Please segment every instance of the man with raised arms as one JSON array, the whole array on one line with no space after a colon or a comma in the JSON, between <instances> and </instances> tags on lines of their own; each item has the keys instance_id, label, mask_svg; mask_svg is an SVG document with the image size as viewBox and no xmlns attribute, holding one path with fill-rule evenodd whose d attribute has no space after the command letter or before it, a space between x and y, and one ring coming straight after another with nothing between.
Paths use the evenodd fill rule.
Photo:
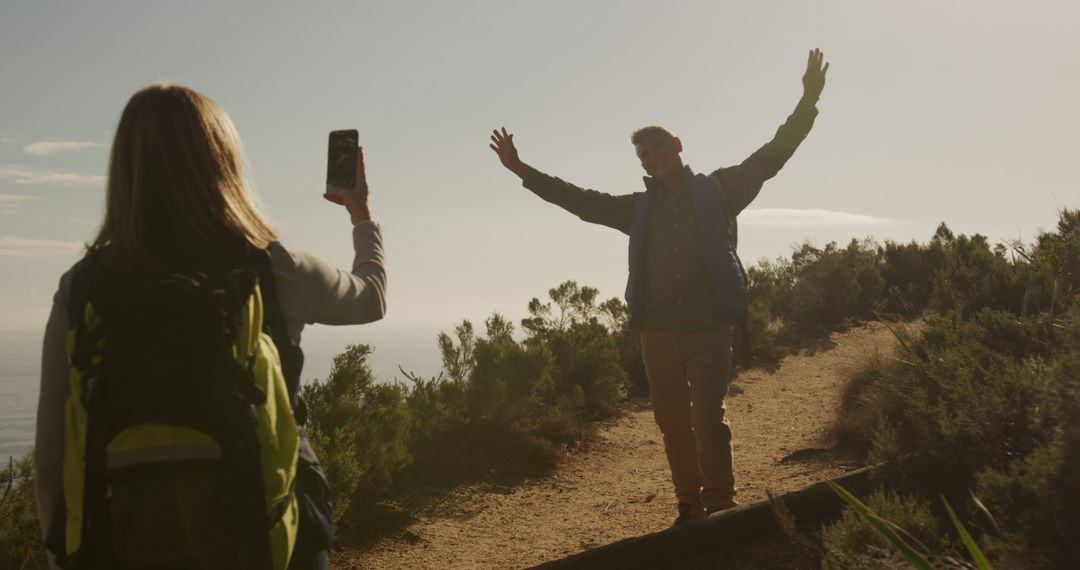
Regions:
<instances>
[{"instance_id":1,"label":"man with raised arms","mask_svg":"<svg viewBox=\"0 0 1080 570\"><path fill-rule=\"evenodd\" d=\"M660 126L647 126L634 132L630 140L645 172L643 192L614 195L583 189L533 168L521 160L511 134L504 128L493 132L490 145L504 166L522 179L524 187L586 221L617 229L629 236L629 272L626 294L631 326L638 329L655 419L661 431L678 502L676 527L709 514L736 506L730 426L725 418L724 398L729 385L733 323L746 317L746 281L736 254L735 217L756 197L765 181L775 176L809 132L817 114L816 104L824 87L828 66L818 48L809 53L800 102L772 139L738 165L716 169L707 175L694 173L681 159L682 141Z\"/></svg>"}]
</instances>

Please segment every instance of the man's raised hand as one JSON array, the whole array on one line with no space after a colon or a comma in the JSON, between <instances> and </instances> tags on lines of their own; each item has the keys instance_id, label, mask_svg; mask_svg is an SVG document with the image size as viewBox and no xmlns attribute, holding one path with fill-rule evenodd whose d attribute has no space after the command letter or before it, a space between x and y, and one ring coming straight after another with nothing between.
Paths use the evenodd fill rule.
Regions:
<instances>
[{"instance_id":1,"label":"man's raised hand","mask_svg":"<svg viewBox=\"0 0 1080 570\"><path fill-rule=\"evenodd\" d=\"M491 138L492 143L488 145L498 156L501 163L509 170L513 172L523 180L528 172L529 167L519 159L518 153L513 141L513 134L509 134L504 127L503 128L494 130Z\"/></svg>"},{"instance_id":2,"label":"man's raised hand","mask_svg":"<svg viewBox=\"0 0 1080 570\"><path fill-rule=\"evenodd\" d=\"M829 65L824 59L823 53L817 47L809 52L807 68L802 80L804 87L804 98L816 101L820 96L825 85L826 75Z\"/></svg>"}]
</instances>

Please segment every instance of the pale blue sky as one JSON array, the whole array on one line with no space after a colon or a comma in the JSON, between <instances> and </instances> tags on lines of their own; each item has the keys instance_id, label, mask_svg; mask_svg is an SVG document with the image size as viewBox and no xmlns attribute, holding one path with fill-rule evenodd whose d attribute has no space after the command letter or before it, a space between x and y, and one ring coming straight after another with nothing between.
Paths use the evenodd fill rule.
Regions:
<instances>
[{"instance_id":1,"label":"pale blue sky","mask_svg":"<svg viewBox=\"0 0 1080 570\"><path fill-rule=\"evenodd\" d=\"M739 162L768 139L798 101L807 49L820 47L832 63L816 126L799 151L742 218L740 248L745 261L788 254L792 243L861 237L926 240L940 220L962 232L980 232L995 240L1029 237L1054 223L1058 207L1080 207L1080 110L1080 3L988 1L828 2L622 2L306 2L271 7L269 2L6 2L0 9L0 170L0 330L41 331L59 275L79 256L72 244L92 238L102 213L103 184L111 132L129 95L159 78L186 84L214 98L231 114L245 143L251 178L287 246L316 252L345 267L351 258L347 215L322 199L328 130L357 127L366 150L375 217L383 224L390 275L388 327L421 322L444 328L465 317L480 319L495 309L519 319L528 300L567 278L598 287L605 296L621 296L626 270L626 238L612 230L584 223L524 190L487 147L489 129L505 125L515 136L524 161L575 183L617 194L640 190L642 173L627 138L635 127L664 124L684 140L686 161L700 171Z\"/></svg>"}]
</instances>

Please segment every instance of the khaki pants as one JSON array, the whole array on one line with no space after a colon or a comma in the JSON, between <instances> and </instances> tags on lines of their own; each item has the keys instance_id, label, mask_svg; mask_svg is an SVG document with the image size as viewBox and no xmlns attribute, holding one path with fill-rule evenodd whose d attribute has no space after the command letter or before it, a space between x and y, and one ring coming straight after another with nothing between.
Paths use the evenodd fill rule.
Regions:
<instances>
[{"instance_id":1,"label":"khaki pants","mask_svg":"<svg viewBox=\"0 0 1080 570\"><path fill-rule=\"evenodd\" d=\"M641 345L655 419L661 431L678 502L706 508L730 506L735 495L731 429L725 418L724 398L728 390L732 331L730 324L721 328L687 333L672 333L651 329L641 329Z\"/></svg>"}]
</instances>

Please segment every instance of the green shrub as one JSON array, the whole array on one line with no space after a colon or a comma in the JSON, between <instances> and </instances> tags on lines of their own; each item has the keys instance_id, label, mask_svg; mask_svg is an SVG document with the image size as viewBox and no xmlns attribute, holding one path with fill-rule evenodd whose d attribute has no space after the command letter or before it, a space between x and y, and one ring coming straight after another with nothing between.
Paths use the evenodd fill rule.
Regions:
<instances>
[{"instance_id":1,"label":"green shrub","mask_svg":"<svg viewBox=\"0 0 1080 570\"><path fill-rule=\"evenodd\" d=\"M617 415L628 384L627 374L622 364L627 360L626 341L620 342L617 336L626 328L626 306L615 298L597 305L598 290L588 287L581 287L571 280L548 292L551 302L543 303L534 298L529 304L530 317L523 320L522 325L528 333L526 344L546 347L554 357L553 394L569 394L580 388L584 401L584 412L587 417L600 418ZM547 403L554 403L554 399L549 398Z\"/></svg>"},{"instance_id":2,"label":"green shrub","mask_svg":"<svg viewBox=\"0 0 1080 570\"><path fill-rule=\"evenodd\" d=\"M928 493L944 492L948 496L961 496L974 484L974 472L988 465L1000 465L1048 441L1051 434L1053 399L1046 387L1048 379L1040 362L1032 360L1017 361L980 343L983 331L979 322L963 320L953 314L929 320L920 339L905 341L910 348L902 354L903 366L895 367L879 381L878 416L892 430L879 439L876 435L871 454L872 461L890 463L897 471L893 474Z\"/></svg>"},{"instance_id":3,"label":"green shrub","mask_svg":"<svg viewBox=\"0 0 1080 570\"><path fill-rule=\"evenodd\" d=\"M941 265L934 274L930 305L938 311L958 311L962 317L968 317L985 308L997 309L1019 314L1027 288L1020 278L1022 271L1006 257L1006 249L1001 246L991 249L984 235L956 236L942 223L932 241L932 247L941 247L944 252Z\"/></svg>"},{"instance_id":4,"label":"green shrub","mask_svg":"<svg viewBox=\"0 0 1080 570\"><path fill-rule=\"evenodd\" d=\"M633 333L627 330L627 306L615 298L598 304L598 290L568 281L549 291L549 303L533 299L529 304L530 317L521 322L527 336L522 343L514 339L514 325L497 313L485 321L485 334L481 337L467 320L455 326L452 334L440 333L437 343L443 359L443 375L430 379L412 378L413 384L404 397L412 418L408 448L414 462L402 477L414 485L445 485L471 480L515 476L552 467L559 457L556 446L573 444L581 438L587 420L616 415L630 381L625 366L633 359L641 360Z\"/></svg>"},{"instance_id":5,"label":"green shrub","mask_svg":"<svg viewBox=\"0 0 1080 570\"><path fill-rule=\"evenodd\" d=\"M824 561L832 567L843 568L911 568L883 535L868 524L851 508L846 506L839 521L824 526L821 535L821 541L824 552ZM926 500L917 496L900 495L891 491L877 490L864 500L865 504L879 516L898 528L902 538L921 552L933 552L939 555L948 555L956 553L957 547L942 530L947 527L939 523Z\"/></svg>"},{"instance_id":6,"label":"green shrub","mask_svg":"<svg viewBox=\"0 0 1080 570\"><path fill-rule=\"evenodd\" d=\"M493 430L524 430L542 411L542 397L552 379L551 355L543 346L520 344L511 339L479 339L475 351L475 367L470 376L466 397L471 421Z\"/></svg>"},{"instance_id":7,"label":"green shrub","mask_svg":"<svg viewBox=\"0 0 1080 570\"><path fill-rule=\"evenodd\" d=\"M388 491L394 480L394 474L412 461L407 446L410 415L405 399L406 390L398 384L377 384L367 362L372 349L367 345L349 345L345 351L334 358L332 369L325 382L316 381L304 386L303 395L308 404L310 432L313 446L326 470L336 502L335 517L340 518L353 506L364 507Z\"/></svg>"},{"instance_id":8,"label":"green shrub","mask_svg":"<svg viewBox=\"0 0 1080 570\"><path fill-rule=\"evenodd\" d=\"M777 334L782 321L773 317L765 299L759 298L750 301L748 308L747 323L747 333L753 357L758 364L772 365L778 362L783 355L783 350L778 341Z\"/></svg>"},{"instance_id":9,"label":"green shrub","mask_svg":"<svg viewBox=\"0 0 1080 570\"><path fill-rule=\"evenodd\" d=\"M584 393L580 386L576 386L573 390L567 393L561 393L549 398L549 403L545 404L544 412L537 420L532 432L543 439L556 444L567 445L575 443L582 438L587 419L583 416L586 401Z\"/></svg>"},{"instance_id":10,"label":"green shrub","mask_svg":"<svg viewBox=\"0 0 1080 570\"><path fill-rule=\"evenodd\" d=\"M468 420L464 382L448 381L442 378L427 379L412 378L413 384L406 398L407 405L410 410L412 421L410 432L409 447L415 457L419 458L425 455L427 449L440 433L464 425Z\"/></svg>"},{"instance_id":11,"label":"green shrub","mask_svg":"<svg viewBox=\"0 0 1080 570\"><path fill-rule=\"evenodd\" d=\"M882 378L895 373L891 368L900 365L892 360L888 360L879 351L869 354L863 364L847 380L841 396L841 402L836 421L832 429L838 445L864 451L868 450L875 429L880 421L881 395Z\"/></svg>"},{"instance_id":12,"label":"green shrub","mask_svg":"<svg viewBox=\"0 0 1080 570\"><path fill-rule=\"evenodd\" d=\"M48 564L40 537L40 532L37 515L32 462L32 456L30 452L17 461L9 458L9 466L0 471L0 568L20 569L25 568L47 568Z\"/></svg>"},{"instance_id":13,"label":"green shrub","mask_svg":"<svg viewBox=\"0 0 1080 570\"><path fill-rule=\"evenodd\" d=\"M446 332L439 332L437 340L443 363L443 370L449 379L459 384L464 382L468 379L475 364L474 353L476 340L473 326L470 321L466 320L455 327L455 334L457 338L457 345Z\"/></svg>"},{"instance_id":14,"label":"green shrub","mask_svg":"<svg viewBox=\"0 0 1080 570\"><path fill-rule=\"evenodd\" d=\"M748 301L751 306L756 305L767 311L768 315L764 320L769 321L776 319L788 317L792 314L793 302L793 291L796 280L795 268L790 260L783 258L778 258L771 261L767 259L759 260L757 264L747 269L747 291Z\"/></svg>"},{"instance_id":15,"label":"green shrub","mask_svg":"<svg viewBox=\"0 0 1080 570\"><path fill-rule=\"evenodd\" d=\"M996 468L987 468L977 474L976 494L994 517L993 526L984 523L988 553L1004 568L1043 568L1051 566L1052 552L1054 546L1062 543L1063 538L1058 531L1057 523L1061 516L1075 517L1075 512L1062 513L1055 483L1061 475L1065 448L1059 440L1038 448L1009 464Z\"/></svg>"},{"instance_id":16,"label":"green shrub","mask_svg":"<svg viewBox=\"0 0 1080 570\"><path fill-rule=\"evenodd\" d=\"M1050 363L1035 355L1032 346L1052 341L1048 354L1060 356L1068 335L1077 335L1071 318L1058 325L1065 332L1046 340L1036 336L994 334L1007 322L1009 327L1039 326L1028 322L1015 323L1016 317L1004 312L985 309L965 322L957 312L929 320L922 335L899 334L902 353L896 362L872 358L853 381L835 429L857 442L866 437L868 426L872 426L870 462L882 464L878 479L889 485L923 497L948 496L953 505L967 505L960 513L970 528L981 534L988 554L1000 568L1047 568L1066 556L1059 551L1076 541L1077 527L1073 513L1077 504L1076 469L1069 471L1065 453L1074 448L1063 443L1063 434L1075 429L1067 411L1075 407L1063 394L1068 366ZM996 527L966 499L969 490L975 490L997 521Z\"/></svg>"},{"instance_id":17,"label":"green shrub","mask_svg":"<svg viewBox=\"0 0 1080 570\"><path fill-rule=\"evenodd\" d=\"M800 325L812 329L831 329L849 318L870 316L882 306L885 283L881 275L879 255L873 242L852 240L846 249L840 249L834 241L821 250L806 243L791 256L795 277L792 293L791 320Z\"/></svg>"},{"instance_id":18,"label":"green shrub","mask_svg":"<svg viewBox=\"0 0 1080 570\"><path fill-rule=\"evenodd\" d=\"M1017 255L1029 263L1030 273L1035 274L1027 276L1030 282L1023 301L1022 311L1029 313L1045 312L1053 314L1059 313L1061 309L1075 302L1077 293L1080 292L1080 210L1063 210L1055 231L1041 234L1033 246L1029 247L1021 243L1014 243L1013 248Z\"/></svg>"},{"instance_id":19,"label":"green shrub","mask_svg":"<svg viewBox=\"0 0 1080 570\"><path fill-rule=\"evenodd\" d=\"M1065 346L1070 347L1059 363L1057 373L1060 380L1058 387L1062 415L1061 436L1063 443L1061 469L1053 486L1057 502L1057 528L1060 539L1059 545L1060 557L1069 565L1080 567L1080 520L1076 515L1080 510L1080 307L1074 306L1064 320L1067 331ZM1074 247L1080 242L1077 238L1073 243Z\"/></svg>"},{"instance_id":20,"label":"green shrub","mask_svg":"<svg viewBox=\"0 0 1080 570\"><path fill-rule=\"evenodd\" d=\"M553 356L555 369L554 394L569 394L579 389L583 397L583 413L590 418L603 418L617 415L624 396L626 373L622 367L617 340L601 325L589 323L578 323L563 331L558 331L549 335L544 344Z\"/></svg>"},{"instance_id":21,"label":"green shrub","mask_svg":"<svg viewBox=\"0 0 1080 570\"><path fill-rule=\"evenodd\" d=\"M341 520L352 504L354 495L365 473L360 465L357 447L348 443L349 435L345 429L338 429L328 432L317 423L309 422L307 429L310 444L315 452L326 475L334 502L334 521Z\"/></svg>"},{"instance_id":22,"label":"green shrub","mask_svg":"<svg viewBox=\"0 0 1080 570\"><path fill-rule=\"evenodd\" d=\"M895 314L911 317L920 313L928 303L932 290L932 276L940 265L942 254L942 247L925 246L914 241L904 245L888 241L879 251L882 259L881 274L886 292L885 310Z\"/></svg>"},{"instance_id":23,"label":"green shrub","mask_svg":"<svg viewBox=\"0 0 1080 570\"><path fill-rule=\"evenodd\" d=\"M558 456L550 440L537 436L537 427L553 414L544 404L545 394L551 389L552 357L545 347L525 345L514 340L512 323L495 313L485 322L486 336L477 338L472 324L467 321L455 326L455 337L443 333L438 336L444 363L444 376L428 380L413 378L413 385L406 398L413 417L410 448L415 461L405 475L411 484L444 486L470 480L511 477L552 467Z\"/></svg>"},{"instance_id":24,"label":"green shrub","mask_svg":"<svg viewBox=\"0 0 1080 570\"><path fill-rule=\"evenodd\" d=\"M826 330L838 324L852 313L861 291L854 275L854 268L844 264L845 260L833 241L822 250L805 244L791 256L797 272L797 278L794 285L791 320L803 326Z\"/></svg>"},{"instance_id":25,"label":"green shrub","mask_svg":"<svg viewBox=\"0 0 1080 570\"><path fill-rule=\"evenodd\" d=\"M881 482L915 496L929 497L944 494L953 505L962 505L961 518L977 534L994 564L1006 568L1076 567L1080 562L1080 436L1080 308L1077 304L1077 270L1080 266L1080 213L1065 210L1055 232L1042 234L1031 248L1013 244L1016 255L1010 260L1004 247L991 248L982 236L955 236L942 224L930 245L922 251L914 245L886 253L885 279L893 291L905 290L887 260L906 256L912 275L930 267L932 288L927 302L940 313L928 319L921 335L899 334L900 356L894 363L871 360L852 381L837 428L865 439L868 425L873 425L871 461L883 463L877 475ZM971 490L984 502L985 513L966 497ZM902 501L884 498L880 510L898 507ZM915 301L923 292L910 286L906 293Z\"/></svg>"}]
</instances>

